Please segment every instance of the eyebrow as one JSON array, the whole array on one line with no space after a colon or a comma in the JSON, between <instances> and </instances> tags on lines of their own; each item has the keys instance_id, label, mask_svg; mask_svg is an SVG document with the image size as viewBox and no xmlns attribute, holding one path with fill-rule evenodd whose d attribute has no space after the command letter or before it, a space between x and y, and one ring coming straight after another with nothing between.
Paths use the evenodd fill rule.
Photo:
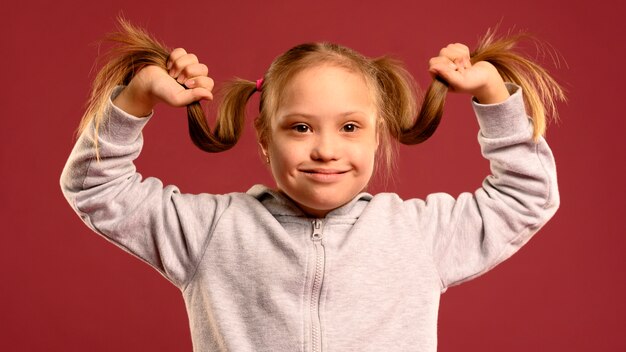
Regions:
<instances>
[{"instance_id":1,"label":"eyebrow","mask_svg":"<svg viewBox=\"0 0 626 352\"><path fill-rule=\"evenodd\" d=\"M297 112L293 112L295 113L291 113L284 115L283 115L279 117L285 118L302 117L310 119L319 117L316 115ZM342 113L338 116L342 117L346 117L355 114L364 115L362 116L366 116L368 115L364 111L360 111L356 110L357 111L350 111Z\"/></svg>"}]
</instances>

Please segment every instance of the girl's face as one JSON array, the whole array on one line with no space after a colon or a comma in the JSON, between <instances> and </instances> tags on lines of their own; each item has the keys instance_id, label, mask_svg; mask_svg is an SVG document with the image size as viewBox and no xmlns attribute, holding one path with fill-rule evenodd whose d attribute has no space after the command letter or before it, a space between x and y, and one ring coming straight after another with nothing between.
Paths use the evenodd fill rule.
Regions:
<instances>
[{"instance_id":1,"label":"girl's face","mask_svg":"<svg viewBox=\"0 0 626 352\"><path fill-rule=\"evenodd\" d=\"M346 69L331 65L319 65L304 70L295 75L286 87L276 115L272 120L270 142L262 148L269 158L271 170L279 189L299 205L307 214L317 217L323 217L330 211L347 203L366 187L373 173L376 151L378 146L377 127L377 111L372 94L363 77Z\"/></svg>"}]
</instances>

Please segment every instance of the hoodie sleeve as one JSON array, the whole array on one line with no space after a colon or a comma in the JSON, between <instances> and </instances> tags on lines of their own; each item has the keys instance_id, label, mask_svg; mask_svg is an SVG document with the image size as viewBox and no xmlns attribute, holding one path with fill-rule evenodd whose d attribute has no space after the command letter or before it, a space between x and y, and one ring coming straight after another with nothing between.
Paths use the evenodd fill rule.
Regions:
<instances>
[{"instance_id":1,"label":"hoodie sleeve","mask_svg":"<svg viewBox=\"0 0 626 352\"><path fill-rule=\"evenodd\" d=\"M182 289L193 273L212 231L216 221L229 203L229 196L199 195L184 195L174 186L164 187L160 180L150 177L145 179L137 172L133 161L138 157L143 144L142 129L151 117L139 118L130 115L113 105L110 98L105 114L104 122L99 131L100 160L97 160L92 140L93 125L88 126L78 139L62 173L60 181L63 194L71 206L88 227L156 269L175 285ZM113 99L123 88L117 87L113 94Z\"/></svg>"},{"instance_id":2,"label":"hoodie sleeve","mask_svg":"<svg viewBox=\"0 0 626 352\"><path fill-rule=\"evenodd\" d=\"M432 235L433 245L433 258L442 283L442 290L481 275L512 255L532 237L556 212L559 202L555 163L551 151L543 137L536 141L532 137L533 130L532 122L526 115L521 88L508 83L511 96L502 103L487 105L472 102L480 127L478 138L483 156L490 161L491 175L487 176L479 189L472 193L464 193L455 198L442 193L429 195L424 202L417 202L418 220L426 231Z\"/></svg>"}]
</instances>

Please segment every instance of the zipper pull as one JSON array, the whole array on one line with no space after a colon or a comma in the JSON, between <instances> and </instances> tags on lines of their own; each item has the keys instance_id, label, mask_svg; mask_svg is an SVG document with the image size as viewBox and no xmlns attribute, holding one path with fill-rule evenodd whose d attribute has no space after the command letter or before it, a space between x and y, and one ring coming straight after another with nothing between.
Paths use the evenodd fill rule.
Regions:
<instances>
[{"instance_id":1,"label":"zipper pull","mask_svg":"<svg viewBox=\"0 0 626 352\"><path fill-rule=\"evenodd\" d=\"M321 241L322 239L322 221L318 219L316 219L312 221L313 228L313 232L311 238L314 241Z\"/></svg>"}]
</instances>

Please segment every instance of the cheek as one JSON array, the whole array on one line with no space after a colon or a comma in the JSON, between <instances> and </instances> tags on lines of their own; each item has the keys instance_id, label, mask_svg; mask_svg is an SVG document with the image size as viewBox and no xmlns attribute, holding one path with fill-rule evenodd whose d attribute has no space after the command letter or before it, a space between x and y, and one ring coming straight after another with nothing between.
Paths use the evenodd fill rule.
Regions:
<instances>
[{"instance_id":1,"label":"cheek","mask_svg":"<svg viewBox=\"0 0 626 352\"><path fill-rule=\"evenodd\" d=\"M270 166L275 178L280 178L284 177L297 167L298 163L301 159L297 152L299 148L293 148L288 145L282 144L279 147L277 143L273 143L268 147L268 151L270 159Z\"/></svg>"},{"instance_id":2,"label":"cheek","mask_svg":"<svg viewBox=\"0 0 626 352\"><path fill-rule=\"evenodd\" d=\"M351 158L354 163L359 166L360 169L365 172L371 172L374 166L376 157L376 144L372 143L369 143L365 145L361 144L354 146L354 148L351 148Z\"/></svg>"},{"instance_id":3,"label":"cheek","mask_svg":"<svg viewBox=\"0 0 626 352\"><path fill-rule=\"evenodd\" d=\"M368 162L366 163L374 164L376 156L379 145L379 137L378 133L374 133L365 138L362 142L358 150L359 150L362 158Z\"/></svg>"}]
</instances>

